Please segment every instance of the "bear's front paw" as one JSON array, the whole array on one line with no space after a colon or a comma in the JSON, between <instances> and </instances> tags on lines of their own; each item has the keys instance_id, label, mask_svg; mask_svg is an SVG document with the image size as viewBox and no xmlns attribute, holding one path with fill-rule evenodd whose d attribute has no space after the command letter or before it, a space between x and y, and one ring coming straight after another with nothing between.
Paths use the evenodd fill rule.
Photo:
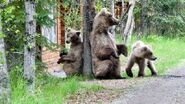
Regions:
<instances>
[{"instance_id":1,"label":"bear's front paw","mask_svg":"<svg viewBox=\"0 0 185 104\"><path fill-rule=\"evenodd\" d=\"M58 58L57 64L60 64L64 62L64 61L61 57L59 60Z\"/></svg>"},{"instance_id":2,"label":"bear's front paw","mask_svg":"<svg viewBox=\"0 0 185 104\"><path fill-rule=\"evenodd\" d=\"M126 77L118 76L116 76L115 79L126 79Z\"/></svg>"},{"instance_id":3,"label":"bear's front paw","mask_svg":"<svg viewBox=\"0 0 185 104\"><path fill-rule=\"evenodd\" d=\"M139 72L138 77L144 77L145 75L141 73L140 74Z\"/></svg>"},{"instance_id":4,"label":"bear's front paw","mask_svg":"<svg viewBox=\"0 0 185 104\"><path fill-rule=\"evenodd\" d=\"M114 58L118 59L119 57L117 53L115 52L113 52L112 55Z\"/></svg>"},{"instance_id":5,"label":"bear's front paw","mask_svg":"<svg viewBox=\"0 0 185 104\"><path fill-rule=\"evenodd\" d=\"M152 76L157 76L157 74L158 73L154 72L153 71Z\"/></svg>"},{"instance_id":6,"label":"bear's front paw","mask_svg":"<svg viewBox=\"0 0 185 104\"><path fill-rule=\"evenodd\" d=\"M133 77L133 74L131 70L126 70L126 72L129 77Z\"/></svg>"},{"instance_id":7,"label":"bear's front paw","mask_svg":"<svg viewBox=\"0 0 185 104\"><path fill-rule=\"evenodd\" d=\"M116 47L117 45L118 54L120 55L123 54L126 58L128 54L128 50L126 45L122 44L117 44Z\"/></svg>"}]
</instances>

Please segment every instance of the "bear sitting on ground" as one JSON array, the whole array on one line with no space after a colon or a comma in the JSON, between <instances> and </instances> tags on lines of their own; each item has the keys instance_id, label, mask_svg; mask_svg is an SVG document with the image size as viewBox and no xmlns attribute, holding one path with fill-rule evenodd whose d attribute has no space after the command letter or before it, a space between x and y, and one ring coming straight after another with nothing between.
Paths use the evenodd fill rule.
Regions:
<instances>
[{"instance_id":1,"label":"bear sitting on ground","mask_svg":"<svg viewBox=\"0 0 185 104\"><path fill-rule=\"evenodd\" d=\"M68 28L66 33L67 37L66 39L66 43L69 43L67 44L71 43L70 49L68 53L66 54L68 55L62 54L60 54L60 58L57 63L59 64L61 63L65 64L63 65L63 69L67 75L71 75L78 74L82 73L82 64L83 58L82 60L83 48L83 42L81 41L80 32L73 29Z\"/></svg>"},{"instance_id":2,"label":"bear sitting on ground","mask_svg":"<svg viewBox=\"0 0 185 104\"><path fill-rule=\"evenodd\" d=\"M122 54L126 56L127 54L127 47L124 45L116 45L111 33L109 32L109 28L114 25L116 25L119 23L117 19L113 17L111 13L107 11L108 10L104 8L95 16L93 24L93 29L90 36L91 48L92 54L93 72L95 77L101 79L118 79L122 78L121 74L120 73L120 64L119 55Z\"/></svg>"},{"instance_id":3,"label":"bear sitting on ground","mask_svg":"<svg viewBox=\"0 0 185 104\"><path fill-rule=\"evenodd\" d=\"M157 74L155 67L152 61L156 60L158 58L154 56L153 53L152 49L149 45L145 45L142 41L137 41L137 42L133 44L132 48L132 52L128 60L128 62L126 66L126 70L125 68L127 74L129 77L133 77L133 75L132 70L131 70L135 62L136 63L137 63L139 67L139 70L138 77L141 77L142 75L142 78L145 74L145 68L146 64L147 66L151 71L152 75L156 76Z\"/></svg>"}]
</instances>

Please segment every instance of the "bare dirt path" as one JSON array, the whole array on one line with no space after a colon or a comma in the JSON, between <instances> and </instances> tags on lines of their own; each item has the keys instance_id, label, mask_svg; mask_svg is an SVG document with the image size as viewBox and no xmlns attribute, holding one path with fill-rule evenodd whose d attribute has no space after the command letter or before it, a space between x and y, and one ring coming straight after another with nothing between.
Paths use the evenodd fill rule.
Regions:
<instances>
[{"instance_id":1,"label":"bare dirt path","mask_svg":"<svg viewBox=\"0 0 185 104\"><path fill-rule=\"evenodd\" d=\"M120 98L117 99L112 102L112 104L185 104L185 66L180 68L179 68L163 76L159 76L155 78L150 79L144 82L144 83L134 87L131 89L127 91L122 93Z\"/></svg>"}]
</instances>

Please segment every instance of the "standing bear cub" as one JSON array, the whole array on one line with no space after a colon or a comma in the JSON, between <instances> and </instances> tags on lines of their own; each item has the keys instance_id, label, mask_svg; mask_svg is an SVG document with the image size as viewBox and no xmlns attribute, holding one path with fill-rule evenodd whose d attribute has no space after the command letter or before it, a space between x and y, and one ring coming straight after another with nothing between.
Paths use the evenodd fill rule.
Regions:
<instances>
[{"instance_id":1,"label":"standing bear cub","mask_svg":"<svg viewBox=\"0 0 185 104\"><path fill-rule=\"evenodd\" d=\"M128 62L126 66L126 72L128 76L133 77L133 75L132 70L131 70L135 62L136 63L137 63L139 67L139 70L138 77L144 76L145 74L144 69L145 71L145 66L147 66L151 71L152 75L157 75L157 73L154 65L152 61L156 60L158 58L154 56L153 53L152 48L150 46L146 45L141 41L137 41L137 42L133 44L132 48L132 52L128 60Z\"/></svg>"},{"instance_id":2,"label":"standing bear cub","mask_svg":"<svg viewBox=\"0 0 185 104\"><path fill-rule=\"evenodd\" d=\"M70 49L68 53L66 54L68 55L62 54L61 53L60 58L57 63L60 64L60 63L64 63L63 68L64 72L68 75L70 75L82 73L82 63L83 59L82 58L83 48L83 44L81 40L80 33L80 32L73 29L67 28L69 29L66 29L67 32L66 33L67 37L66 35L67 39L66 37L66 43L69 43L67 44L71 43Z\"/></svg>"},{"instance_id":3,"label":"standing bear cub","mask_svg":"<svg viewBox=\"0 0 185 104\"><path fill-rule=\"evenodd\" d=\"M122 44L116 45L111 33L109 32L109 28L114 25L116 25L119 23L117 19L113 17L111 13L106 10L108 9L103 8L95 17L93 23L93 29L90 36L91 48L92 54L93 72L96 78L103 79L113 79L113 78L117 79L122 78L120 72L120 64L119 55L122 54L126 56L127 54L127 48L126 46Z\"/></svg>"}]
</instances>

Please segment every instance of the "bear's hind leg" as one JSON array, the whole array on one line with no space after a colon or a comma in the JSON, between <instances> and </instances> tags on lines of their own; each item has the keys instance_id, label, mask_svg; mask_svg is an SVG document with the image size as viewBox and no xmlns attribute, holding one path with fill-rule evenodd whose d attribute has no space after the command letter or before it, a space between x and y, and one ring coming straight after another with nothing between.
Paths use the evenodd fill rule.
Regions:
<instances>
[{"instance_id":1,"label":"bear's hind leg","mask_svg":"<svg viewBox=\"0 0 185 104\"><path fill-rule=\"evenodd\" d=\"M120 64L120 60L115 58L111 56L111 60L113 64L113 69L111 71L109 76L111 77L109 78L118 79L123 79L123 77L121 75L120 69L121 70Z\"/></svg>"},{"instance_id":2,"label":"bear's hind leg","mask_svg":"<svg viewBox=\"0 0 185 104\"><path fill-rule=\"evenodd\" d=\"M103 79L107 77L107 76L110 72L111 69L112 71L113 66L112 62L109 60L103 60L105 61L100 61L96 62L95 69L95 77L99 79Z\"/></svg>"}]
</instances>

